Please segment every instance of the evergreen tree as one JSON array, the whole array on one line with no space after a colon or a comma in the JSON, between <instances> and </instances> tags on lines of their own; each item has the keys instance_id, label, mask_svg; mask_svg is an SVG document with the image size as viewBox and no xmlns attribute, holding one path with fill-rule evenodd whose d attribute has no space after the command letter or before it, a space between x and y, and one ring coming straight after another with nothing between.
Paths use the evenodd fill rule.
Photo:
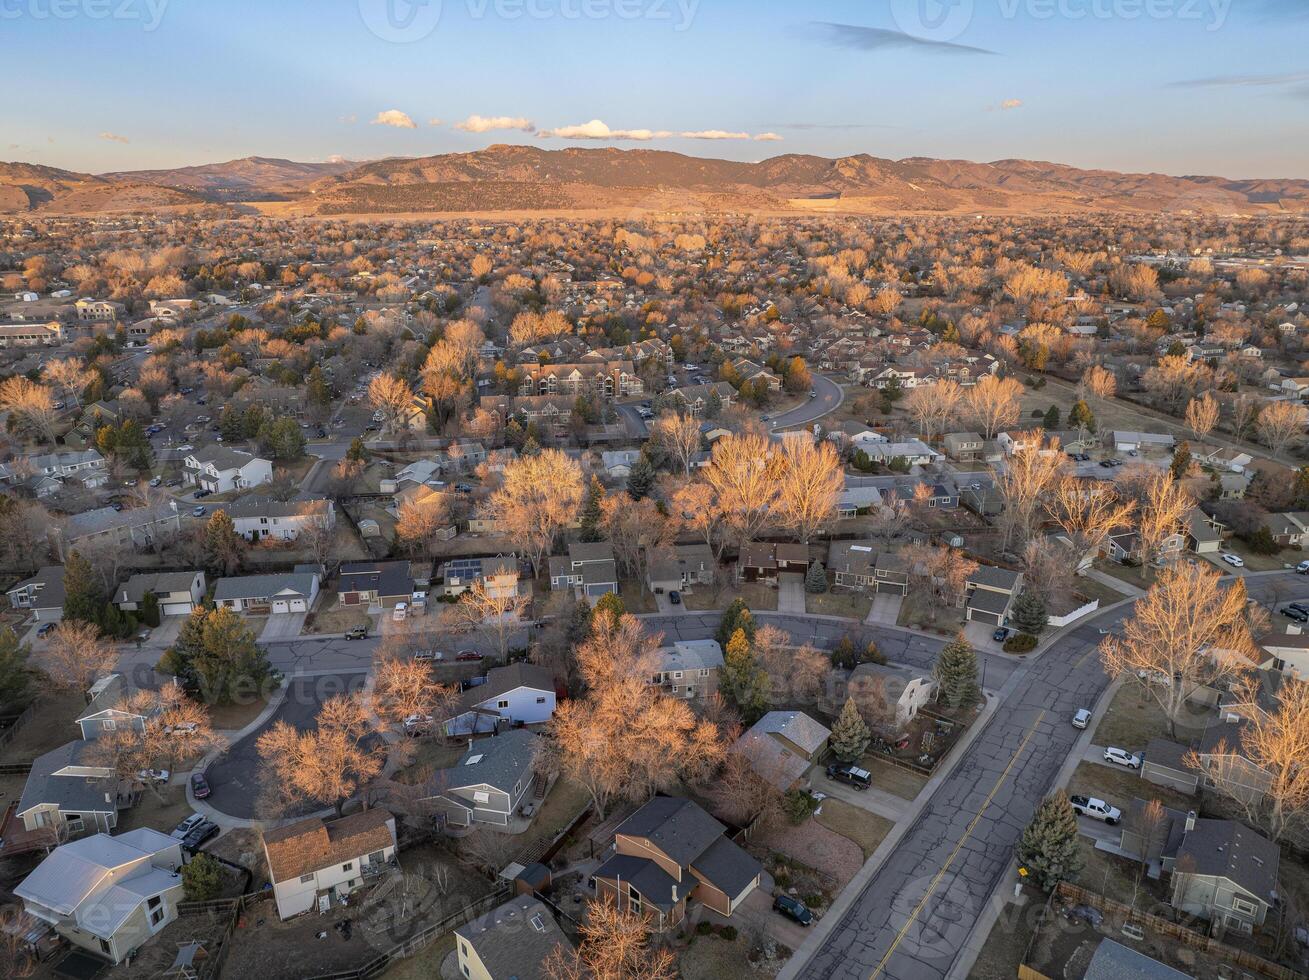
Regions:
<instances>
[{"instance_id":1,"label":"evergreen tree","mask_svg":"<svg viewBox=\"0 0 1309 980\"><path fill-rule=\"evenodd\" d=\"M353 438L347 451L346 458L352 461L366 462L368 458L368 453L363 441L359 436Z\"/></svg>"},{"instance_id":2,"label":"evergreen tree","mask_svg":"<svg viewBox=\"0 0 1309 980\"><path fill-rule=\"evenodd\" d=\"M975 653L962 634L960 633L940 651L935 671L935 675L940 685L942 696L949 705L957 708L975 703L979 695L977 662Z\"/></svg>"},{"instance_id":3,"label":"evergreen tree","mask_svg":"<svg viewBox=\"0 0 1309 980\"><path fill-rule=\"evenodd\" d=\"M176 642L161 658L157 670L172 674L197 687L203 700L210 704L231 702L239 697L252 697L265 693L278 676L267 660L265 649L259 645L253 632L235 612L229 609L199 607L191 614L181 628Z\"/></svg>"},{"instance_id":4,"label":"evergreen tree","mask_svg":"<svg viewBox=\"0 0 1309 980\"><path fill-rule=\"evenodd\" d=\"M570 646L575 647L583 642L591 632L592 618L592 611L590 605L584 600L579 599L574 603L565 632L565 638Z\"/></svg>"},{"instance_id":5,"label":"evergreen tree","mask_svg":"<svg viewBox=\"0 0 1309 980\"><path fill-rule=\"evenodd\" d=\"M1297 469L1294 480L1294 506L1298 509L1309 509L1309 466L1302 466Z\"/></svg>"},{"instance_id":6,"label":"evergreen tree","mask_svg":"<svg viewBox=\"0 0 1309 980\"><path fill-rule=\"evenodd\" d=\"M753 643L756 627L752 616L744 599L738 598L732 601L722 614L717 635L718 642L724 647L738 629L743 629L749 641Z\"/></svg>"},{"instance_id":7,"label":"evergreen tree","mask_svg":"<svg viewBox=\"0 0 1309 980\"><path fill-rule=\"evenodd\" d=\"M810 562L805 578L805 591L811 594L821 594L826 592L828 587L825 570L821 562Z\"/></svg>"},{"instance_id":8,"label":"evergreen tree","mask_svg":"<svg viewBox=\"0 0 1309 980\"><path fill-rule=\"evenodd\" d=\"M648 496L653 489L656 479L655 469L647 454L643 451L631 468L627 481L627 493L634 500L640 500Z\"/></svg>"},{"instance_id":9,"label":"evergreen tree","mask_svg":"<svg viewBox=\"0 0 1309 980\"><path fill-rule=\"evenodd\" d=\"M205 570L213 577L230 576L240 569L243 562L246 549L246 542L235 530L233 521L224 509L213 513L206 525L203 542Z\"/></svg>"},{"instance_id":10,"label":"evergreen tree","mask_svg":"<svg viewBox=\"0 0 1309 980\"><path fill-rule=\"evenodd\" d=\"M831 730L829 746L836 757L842 761L849 763L858 760L864 753L871 739L871 733L858 710L853 698L849 696Z\"/></svg>"},{"instance_id":11,"label":"evergreen tree","mask_svg":"<svg viewBox=\"0 0 1309 980\"><path fill-rule=\"evenodd\" d=\"M1192 459L1188 441L1182 441L1176 446L1170 468L1170 473L1175 481L1185 478L1191 467Z\"/></svg>"},{"instance_id":12,"label":"evergreen tree","mask_svg":"<svg viewBox=\"0 0 1309 980\"><path fill-rule=\"evenodd\" d=\"M600 527L602 516L602 503L605 497L605 490L598 477L593 476L589 487L580 518L580 541L588 543L603 541L603 534Z\"/></svg>"},{"instance_id":13,"label":"evergreen tree","mask_svg":"<svg viewBox=\"0 0 1309 980\"><path fill-rule=\"evenodd\" d=\"M620 596L612 592L608 592L597 601L592 614L592 621L598 616L602 614L610 615L616 619L625 614L625 604Z\"/></svg>"},{"instance_id":14,"label":"evergreen tree","mask_svg":"<svg viewBox=\"0 0 1309 980\"><path fill-rule=\"evenodd\" d=\"M244 438L244 430L241 415L232 403L228 403L223 409L219 418L219 426L220 434L225 442L229 443L239 441Z\"/></svg>"},{"instance_id":15,"label":"evergreen tree","mask_svg":"<svg viewBox=\"0 0 1309 980\"><path fill-rule=\"evenodd\" d=\"M1015 601L1012 609L1011 618L1015 625L1023 632L1036 635L1043 631L1048 623L1048 613L1044 599L1038 594L1030 590L1024 590Z\"/></svg>"},{"instance_id":16,"label":"evergreen tree","mask_svg":"<svg viewBox=\"0 0 1309 980\"><path fill-rule=\"evenodd\" d=\"M63 609L63 619L95 624L99 623L104 597L99 584L89 563L75 550L68 555L64 568L65 599Z\"/></svg>"},{"instance_id":17,"label":"evergreen tree","mask_svg":"<svg viewBox=\"0 0 1309 980\"><path fill-rule=\"evenodd\" d=\"M1069 425L1075 428L1082 429L1092 432L1097 428L1094 414L1084 399L1079 399L1069 411L1068 420Z\"/></svg>"},{"instance_id":18,"label":"evergreen tree","mask_svg":"<svg viewBox=\"0 0 1309 980\"><path fill-rule=\"evenodd\" d=\"M187 901L207 901L218 897L223 887L223 871L218 862L207 852L198 852L181 870L184 889L184 896Z\"/></svg>"},{"instance_id":19,"label":"evergreen tree","mask_svg":"<svg viewBox=\"0 0 1309 980\"><path fill-rule=\"evenodd\" d=\"M1020 867L1026 869L1029 877L1046 892L1050 891L1061 881L1075 880L1085 864L1079 847L1077 818L1068 797L1061 789L1042 800L1029 826L1024 831L1017 850Z\"/></svg>"},{"instance_id":20,"label":"evergreen tree","mask_svg":"<svg viewBox=\"0 0 1309 980\"><path fill-rule=\"evenodd\" d=\"M157 596L152 591L147 591L144 596L141 609L141 618L146 625L154 628L159 626L161 621L161 612Z\"/></svg>"},{"instance_id":21,"label":"evergreen tree","mask_svg":"<svg viewBox=\"0 0 1309 980\"><path fill-rule=\"evenodd\" d=\"M264 422L258 433L258 440L261 450L275 459L296 459L303 455L306 443L305 437L299 425L293 418L284 417Z\"/></svg>"},{"instance_id":22,"label":"evergreen tree","mask_svg":"<svg viewBox=\"0 0 1309 980\"><path fill-rule=\"evenodd\" d=\"M716 388L711 388L705 402L705 406L702 412L702 416L708 420L716 419L721 413L723 406L722 399Z\"/></svg>"},{"instance_id":23,"label":"evergreen tree","mask_svg":"<svg viewBox=\"0 0 1309 980\"><path fill-rule=\"evenodd\" d=\"M1058 429L1060 425L1060 413L1057 405L1051 405L1044 416L1043 426L1048 431L1053 431Z\"/></svg>"},{"instance_id":24,"label":"evergreen tree","mask_svg":"<svg viewBox=\"0 0 1309 980\"><path fill-rule=\"evenodd\" d=\"M324 417L330 413L332 398L331 390L320 368L316 365L311 369L306 382L306 402L313 412L320 417Z\"/></svg>"},{"instance_id":25,"label":"evergreen tree","mask_svg":"<svg viewBox=\"0 0 1309 980\"><path fill-rule=\"evenodd\" d=\"M719 687L725 698L736 707L747 724L753 723L767 710L769 695L769 677L759 662L744 629L738 628L733 634L724 650L724 664L720 671Z\"/></svg>"},{"instance_id":26,"label":"evergreen tree","mask_svg":"<svg viewBox=\"0 0 1309 980\"><path fill-rule=\"evenodd\" d=\"M21 642L13 629L7 626L0 626L0 707L6 707L24 701L31 687L32 675L27 663L31 648Z\"/></svg>"}]
</instances>

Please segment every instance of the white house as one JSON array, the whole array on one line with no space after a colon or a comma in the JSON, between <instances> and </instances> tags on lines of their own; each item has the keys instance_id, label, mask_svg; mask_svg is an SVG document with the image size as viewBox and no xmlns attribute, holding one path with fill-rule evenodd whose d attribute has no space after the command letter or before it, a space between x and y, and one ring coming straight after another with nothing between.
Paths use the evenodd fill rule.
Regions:
<instances>
[{"instance_id":1,"label":"white house","mask_svg":"<svg viewBox=\"0 0 1309 980\"><path fill-rule=\"evenodd\" d=\"M535 980L544 976L542 965L558 946L569 947L569 941L546 906L534 896L519 895L484 915L456 928L458 962L460 974L469 980Z\"/></svg>"},{"instance_id":2,"label":"white house","mask_svg":"<svg viewBox=\"0 0 1309 980\"><path fill-rule=\"evenodd\" d=\"M206 589L206 582L203 570L135 574L115 592L114 603L123 611L137 611L142 608L147 594L153 594L157 600L161 616L188 615L203 601Z\"/></svg>"},{"instance_id":3,"label":"white house","mask_svg":"<svg viewBox=\"0 0 1309 980\"><path fill-rule=\"evenodd\" d=\"M140 828L115 837L99 834L59 846L13 890L28 913L54 926L55 930L71 943L117 964L177 918L177 906L184 894L180 871L184 863L180 842L152 829Z\"/></svg>"},{"instance_id":4,"label":"white house","mask_svg":"<svg viewBox=\"0 0 1309 980\"><path fill-rule=\"evenodd\" d=\"M854 686L866 678L880 683L884 704L888 711L894 710L895 725L901 728L914 718L923 706L936 699L938 684L930 674L913 668L869 663L857 666L850 676L849 685Z\"/></svg>"},{"instance_id":5,"label":"white house","mask_svg":"<svg viewBox=\"0 0 1309 980\"><path fill-rule=\"evenodd\" d=\"M446 736L453 736L495 731L506 723L538 724L548 721L553 715L556 705L555 685L550 671L539 666L518 662L507 666L491 668L487 673L486 683L471 687L462 694L453 714L444 724Z\"/></svg>"},{"instance_id":6,"label":"white house","mask_svg":"<svg viewBox=\"0 0 1309 980\"><path fill-rule=\"evenodd\" d=\"M335 525L336 517L333 501L323 497L312 497L283 501L261 496L247 496L223 507L233 522L235 532L251 542L269 539L288 541L294 540L307 530L316 529L331 530Z\"/></svg>"},{"instance_id":7,"label":"white house","mask_svg":"<svg viewBox=\"0 0 1309 980\"><path fill-rule=\"evenodd\" d=\"M289 573L274 573L219 579L215 587L214 603L218 607L255 615L307 612L311 609L319 593L320 577L317 572L299 570Z\"/></svg>"},{"instance_id":8,"label":"white house","mask_svg":"<svg viewBox=\"0 0 1309 980\"><path fill-rule=\"evenodd\" d=\"M535 780L534 762L541 737L526 728L513 730L473 742L452 768L437 772L425 797L450 826L467 827L477 822L506 828L525 800Z\"/></svg>"},{"instance_id":9,"label":"white house","mask_svg":"<svg viewBox=\"0 0 1309 980\"><path fill-rule=\"evenodd\" d=\"M220 446L195 450L184 458L184 477L188 485L198 486L215 493L257 486L272 480L272 465L270 461L254 455Z\"/></svg>"},{"instance_id":10,"label":"white house","mask_svg":"<svg viewBox=\"0 0 1309 980\"><path fill-rule=\"evenodd\" d=\"M108 480L106 463L102 455L94 449L47 454L18 458L8 463L0 464L0 480L13 483L21 482L29 476L50 477L60 481L75 480L88 489L94 489L104 485Z\"/></svg>"},{"instance_id":11,"label":"white house","mask_svg":"<svg viewBox=\"0 0 1309 980\"><path fill-rule=\"evenodd\" d=\"M312 817L264 833L265 856L280 918L284 920L342 898L386 870L395 859L397 846L394 816L387 810L375 807L330 821Z\"/></svg>"}]
</instances>

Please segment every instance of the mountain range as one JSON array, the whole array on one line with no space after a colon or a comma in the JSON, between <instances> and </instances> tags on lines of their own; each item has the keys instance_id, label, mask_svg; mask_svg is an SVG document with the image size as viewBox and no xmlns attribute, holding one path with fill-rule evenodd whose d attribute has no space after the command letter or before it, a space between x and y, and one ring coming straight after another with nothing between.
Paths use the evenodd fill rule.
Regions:
<instances>
[{"instance_id":1,"label":"mountain range","mask_svg":"<svg viewBox=\"0 0 1309 980\"><path fill-rule=\"evenodd\" d=\"M546 149L523 145L494 145L480 151L358 163L343 161L308 163L258 157L184 168L87 174L22 163L0 163L0 212L98 213L220 204L288 214L488 213L514 211L710 210L790 213L939 214L1001 213L1028 214L1103 211L1231 214L1309 212L1309 181L1125 173L1014 159L983 163L923 158L892 160L864 154L835 158L790 153L755 162L737 162L648 149Z\"/></svg>"}]
</instances>

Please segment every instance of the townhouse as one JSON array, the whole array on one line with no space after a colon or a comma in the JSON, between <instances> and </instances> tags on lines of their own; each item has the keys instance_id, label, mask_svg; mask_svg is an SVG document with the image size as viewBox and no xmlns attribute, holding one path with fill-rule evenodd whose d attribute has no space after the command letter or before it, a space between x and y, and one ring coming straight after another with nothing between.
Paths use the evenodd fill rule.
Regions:
<instances>
[{"instance_id":1,"label":"townhouse","mask_svg":"<svg viewBox=\"0 0 1309 980\"><path fill-rule=\"evenodd\" d=\"M184 480L188 485L200 487L213 493L221 493L258 486L272 480L272 461L248 453L219 446L212 446L193 451L184 458Z\"/></svg>"}]
</instances>

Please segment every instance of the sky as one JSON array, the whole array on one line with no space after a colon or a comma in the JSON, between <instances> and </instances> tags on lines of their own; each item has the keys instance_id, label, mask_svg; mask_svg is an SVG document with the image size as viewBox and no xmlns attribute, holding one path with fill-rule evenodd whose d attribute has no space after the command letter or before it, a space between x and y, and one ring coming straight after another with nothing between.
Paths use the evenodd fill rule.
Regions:
<instances>
[{"instance_id":1,"label":"sky","mask_svg":"<svg viewBox=\"0 0 1309 980\"><path fill-rule=\"evenodd\" d=\"M0 0L0 57L12 87L0 115L0 157L90 172L195 165L254 155L302 160L365 159L469 151L505 141L547 147L643 147L740 160L792 153L990 160L1021 157L1112 170L1251 177L1309 177L1309 0L415 0Z\"/></svg>"}]
</instances>

